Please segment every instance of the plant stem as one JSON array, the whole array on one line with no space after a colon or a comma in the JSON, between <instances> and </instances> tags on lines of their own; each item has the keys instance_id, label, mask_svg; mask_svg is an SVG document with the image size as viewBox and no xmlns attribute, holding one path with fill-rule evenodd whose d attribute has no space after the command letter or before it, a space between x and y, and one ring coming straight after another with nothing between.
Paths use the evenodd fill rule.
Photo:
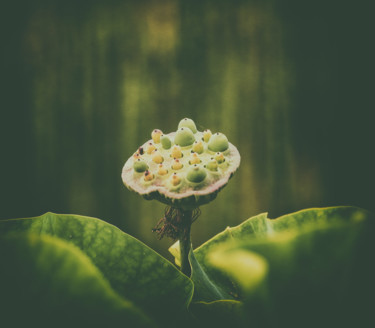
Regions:
<instances>
[{"instance_id":1,"label":"plant stem","mask_svg":"<svg viewBox=\"0 0 375 328\"><path fill-rule=\"evenodd\" d=\"M179 238L180 250L181 270L186 276L190 277L191 271L191 269L189 259L189 254L191 247L191 240L190 235L192 220L193 211L187 210L188 211L182 210L180 219L181 220L183 221L183 225L184 227L181 232Z\"/></svg>"}]
</instances>

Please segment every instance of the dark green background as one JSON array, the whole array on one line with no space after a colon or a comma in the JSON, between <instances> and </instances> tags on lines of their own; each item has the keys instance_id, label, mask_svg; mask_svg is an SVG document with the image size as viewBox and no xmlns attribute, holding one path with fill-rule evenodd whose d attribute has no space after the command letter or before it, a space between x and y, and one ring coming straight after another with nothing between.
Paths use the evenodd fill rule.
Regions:
<instances>
[{"instance_id":1,"label":"dark green background","mask_svg":"<svg viewBox=\"0 0 375 328\"><path fill-rule=\"evenodd\" d=\"M164 205L144 200L123 187L120 175L123 164L139 145L149 139L152 129L159 128L167 133L174 130L182 117L192 117L200 128L224 132L239 149L243 159L239 171L213 203L202 207L202 216L193 228L193 240L195 247L228 225L234 225L257 213L267 211L274 217L306 207L340 205L355 205L375 211L374 196L373 95L372 55L369 51L373 42L371 10L363 2L327 1L255 1L186 1L180 0L152 1L6 1L1 11L1 212L0 219L36 216L48 211L94 216L113 223L163 253L171 241L158 242L150 231L163 213Z\"/></svg>"}]
</instances>

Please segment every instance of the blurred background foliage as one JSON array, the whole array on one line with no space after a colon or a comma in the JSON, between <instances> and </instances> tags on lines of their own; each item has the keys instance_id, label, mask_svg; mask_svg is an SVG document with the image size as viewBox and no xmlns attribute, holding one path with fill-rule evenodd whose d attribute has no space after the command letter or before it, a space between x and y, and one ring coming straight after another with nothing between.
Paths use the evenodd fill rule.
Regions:
<instances>
[{"instance_id":1,"label":"blurred background foliage","mask_svg":"<svg viewBox=\"0 0 375 328\"><path fill-rule=\"evenodd\" d=\"M196 121L198 128L224 132L238 148L242 156L241 168L214 202L202 207L202 215L193 227L193 244L197 246L229 225L235 225L256 214L267 211L274 217L306 207L340 205L354 205L374 210L374 169L373 122L370 115L373 110L373 87L369 64L373 59L368 51L372 40L370 10L359 1L355 6L345 1L250 0L234 1L207 0L115 1L36 0L15 2L5 1L1 18L1 91L2 122L1 137L1 219L36 216L48 211L94 216L112 223L164 254L171 240L158 241L150 230L163 214L164 204L145 200L124 188L120 175L123 164L139 145L149 139L152 129L158 128L166 132L175 130L180 119L190 117Z\"/></svg>"}]
</instances>

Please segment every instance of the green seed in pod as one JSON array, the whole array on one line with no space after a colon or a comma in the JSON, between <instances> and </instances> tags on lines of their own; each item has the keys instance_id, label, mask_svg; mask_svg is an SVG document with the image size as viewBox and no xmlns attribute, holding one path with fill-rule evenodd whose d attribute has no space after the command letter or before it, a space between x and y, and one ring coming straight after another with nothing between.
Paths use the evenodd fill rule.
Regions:
<instances>
[{"instance_id":1,"label":"green seed in pod","mask_svg":"<svg viewBox=\"0 0 375 328\"><path fill-rule=\"evenodd\" d=\"M172 144L170 138L168 136L164 135L163 134L160 138L161 143L163 148L166 149L170 149Z\"/></svg>"},{"instance_id":2,"label":"green seed in pod","mask_svg":"<svg viewBox=\"0 0 375 328\"><path fill-rule=\"evenodd\" d=\"M194 134L197 132L197 129L195 124L193 120L188 118L184 118L179 122L178 129L182 128L180 127L185 127L190 129Z\"/></svg>"},{"instance_id":3,"label":"green seed in pod","mask_svg":"<svg viewBox=\"0 0 375 328\"><path fill-rule=\"evenodd\" d=\"M180 127L176 133L174 141L175 141L175 144L180 145L178 146L184 147L192 145L194 143L195 139L193 132L188 128Z\"/></svg>"},{"instance_id":4,"label":"green seed in pod","mask_svg":"<svg viewBox=\"0 0 375 328\"><path fill-rule=\"evenodd\" d=\"M187 180L194 183L199 183L203 181L206 178L207 174L206 170L199 165L198 164L194 164L194 165L190 167L186 175Z\"/></svg>"},{"instance_id":5,"label":"green seed in pod","mask_svg":"<svg viewBox=\"0 0 375 328\"><path fill-rule=\"evenodd\" d=\"M220 133L215 133L210 139L208 145L208 149L214 152L223 152L228 149L229 145L227 137L224 134Z\"/></svg>"},{"instance_id":6,"label":"green seed in pod","mask_svg":"<svg viewBox=\"0 0 375 328\"><path fill-rule=\"evenodd\" d=\"M138 159L134 162L133 167L135 171L140 173L145 171L149 168L146 162L140 159Z\"/></svg>"}]
</instances>

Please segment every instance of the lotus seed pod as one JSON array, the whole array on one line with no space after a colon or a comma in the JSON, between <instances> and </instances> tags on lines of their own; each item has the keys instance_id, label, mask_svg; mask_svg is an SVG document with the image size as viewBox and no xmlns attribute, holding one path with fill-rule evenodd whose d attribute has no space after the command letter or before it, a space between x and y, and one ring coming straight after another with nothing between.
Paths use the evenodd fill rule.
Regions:
<instances>
[{"instance_id":1,"label":"lotus seed pod","mask_svg":"<svg viewBox=\"0 0 375 328\"><path fill-rule=\"evenodd\" d=\"M206 165L206 168L211 171L217 171L218 169L218 165L215 159L212 158Z\"/></svg>"},{"instance_id":2,"label":"lotus seed pod","mask_svg":"<svg viewBox=\"0 0 375 328\"><path fill-rule=\"evenodd\" d=\"M211 131L209 129L205 129L207 130L204 130L203 135L203 140L207 143L210 139L212 135Z\"/></svg>"},{"instance_id":3,"label":"lotus seed pod","mask_svg":"<svg viewBox=\"0 0 375 328\"><path fill-rule=\"evenodd\" d=\"M147 147L147 151L146 149L147 154L150 154L156 149L155 145L151 142L150 142Z\"/></svg>"},{"instance_id":4,"label":"lotus seed pod","mask_svg":"<svg viewBox=\"0 0 375 328\"><path fill-rule=\"evenodd\" d=\"M160 143L160 138L162 134L162 131L158 129L154 129L151 134L152 140L153 138L154 143Z\"/></svg>"},{"instance_id":5,"label":"lotus seed pod","mask_svg":"<svg viewBox=\"0 0 375 328\"><path fill-rule=\"evenodd\" d=\"M155 149L152 154L153 154L152 158L153 162L157 163L158 164L162 163L164 160L163 156Z\"/></svg>"},{"instance_id":6,"label":"lotus seed pod","mask_svg":"<svg viewBox=\"0 0 375 328\"><path fill-rule=\"evenodd\" d=\"M176 186L180 184L181 183L181 179L175 172L171 177L171 182L173 186Z\"/></svg>"},{"instance_id":7,"label":"lotus seed pod","mask_svg":"<svg viewBox=\"0 0 375 328\"><path fill-rule=\"evenodd\" d=\"M215 155L215 159L219 165L220 164L223 163L225 161L225 157L224 156L221 152L217 152Z\"/></svg>"},{"instance_id":8,"label":"lotus seed pod","mask_svg":"<svg viewBox=\"0 0 375 328\"><path fill-rule=\"evenodd\" d=\"M165 149L170 149L172 144L170 138L168 136L164 135L162 135L160 139L161 141L162 147Z\"/></svg>"},{"instance_id":9,"label":"lotus seed pod","mask_svg":"<svg viewBox=\"0 0 375 328\"><path fill-rule=\"evenodd\" d=\"M194 165L190 167L187 173L186 178L191 182L195 183L199 183L203 181L206 178L207 174L206 170L199 165L195 164Z\"/></svg>"},{"instance_id":10,"label":"lotus seed pod","mask_svg":"<svg viewBox=\"0 0 375 328\"><path fill-rule=\"evenodd\" d=\"M178 159L175 159L172 164L171 168L174 170L178 170L182 169L183 165Z\"/></svg>"},{"instance_id":11,"label":"lotus seed pod","mask_svg":"<svg viewBox=\"0 0 375 328\"><path fill-rule=\"evenodd\" d=\"M198 140L196 140L193 145L192 150L197 153L200 154L202 154L204 150L204 147L202 141Z\"/></svg>"},{"instance_id":12,"label":"lotus seed pod","mask_svg":"<svg viewBox=\"0 0 375 328\"><path fill-rule=\"evenodd\" d=\"M197 164L201 163L201 162L200 158L199 158L197 153L192 153L190 157L189 164Z\"/></svg>"},{"instance_id":13,"label":"lotus seed pod","mask_svg":"<svg viewBox=\"0 0 375 328\"><path fill-rule=\"evenodd\" d=\"M144 172L144 181L150 181L154 179L154 174L151 172L147 170L147 171Z\"/></svg>"},{"instance_id":14,"label":"lotus seed pod","mask_svg":"<svg viewBox=\"0 0 375 328\"><path fill-rule=\"evenodd\" d=\"M174 158L181 158L183 155L180 147L175 145L172 149L171 153L171 157Z\"/></svg>"},{"instance_id":15,"label":"lotus seed pod","mask_svg":"<svg viewBox=\"0 0 375 328\"><path fill-rule=\"evenodd\" d=\"M156 199L177 209L192 210L213 200L221 189L226 185L238 168L240 163L240 155L236 147L228 141L224 134L212 134L210 130L202 131L197 131L194 122L188 119L181 121L178 131L164 134L155 129L151 134L152 138L141 145L136 152L132 154L123 167L122 178L125 185L147 199ZM191 128L195 131L193 135Z\"/></svg>"},{"instance_id":16,"label":"lotus seed pod","mask_svg":"<svg viewBox=\"0 0 375 328\"><path fill-rule=\"evenodd\" d=\"M197 132L197 129L195 124L193 120L188 118L185 118L181 120L178 125L178 129L179 129L183 127L189 128L194 134Z\"/></svg>"},{"instance_id":17,"label":"lotus seed pod","mask_svg":"<svg viewBox=\"0 0 375 328\"><path fill-rule=\"evenodd\" d=\"M149 168L146 162L140 159L138 159L134 162L133 167L135 171L140 173L145 171Z\"/></svg>"},{"instance_id":18,"label":"lotus seed pod","mask_svg":"<svg viewBox=\"0 0 375 328\"><path fill-rule=\"evenodd\" d=\"M167 173L168 175L168 171L163 164L160 164L158 168L158 174L162 176L166 175Z\"/></svg>"},{"instance_id":19,"label":"lotus seed pod","mask_svg":"<svg viewBox=\"0 0 375 328\"><path fill-rule=\"evenodd\" d=\"M182 128L179 128L175 136L175 137L174 141L176 145L178 145L182 147L186 147L191 145L194 143L195 139L193 132L188 128L180 127Z\"/></svg>"},{"instance_id":20,"label":"lotus seed pod","mask_svg":"<svg viewBox=\"0 0 375 328\"><path fill-rule=\"evenodd\" d=\"M212 135L209 141L208 145L208 149L214 152L223 152L228 149L229 145L227 137L224 134L220 133L214 133L216 134Z\"/></svg>"}]
</instances>

